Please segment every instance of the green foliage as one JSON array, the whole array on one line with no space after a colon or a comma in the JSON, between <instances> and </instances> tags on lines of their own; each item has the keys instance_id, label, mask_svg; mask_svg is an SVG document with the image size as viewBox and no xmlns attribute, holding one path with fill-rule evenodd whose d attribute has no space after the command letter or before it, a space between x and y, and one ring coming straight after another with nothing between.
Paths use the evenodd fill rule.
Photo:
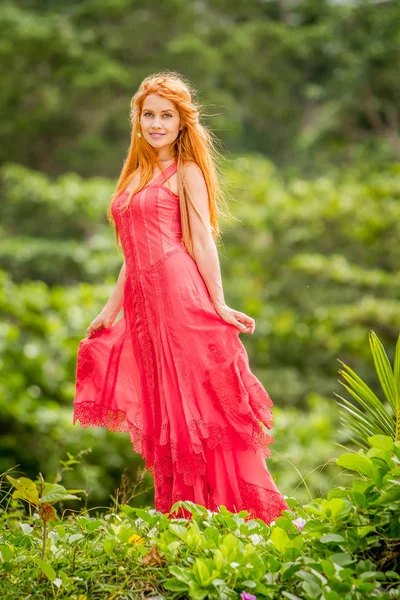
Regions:
<instances>
[{"instance_id":1,"label":"green foliage","mask_svg":"<svg viewBox=\"0 0 400 600\"><path fill-rule=\"evenodd\" d=\"M38 564L49 578L55 578L55 572L44 560L46 547L47 535L47 523L58 520L57 513L53 505L57 502L61 501L79 499L73 492L81 492L85 490L68 490L63 486L57 483L53 483L45 482L41 476L39 485L30 479L25 477L21 477L17 479L7 475L6 477L15 489L12 495L12 499L18 499L26 501L36 509L43 522L43 535L42 556Z\"/></svg>"},{"instance_id":2,"label":"green foliage","mask_svg":"<svg viewBox=\"0 0 400 600\"><path fill-rule=\"evenodd\" d=\"M87 488L90 503L103 503L109 496L110 490L117 486L125 467L132 474L142 466L142 457L134 454L128 437L121 433L111 433L107 430L85 431L72 425L71 404L74 392L74 375L78 342L85 335L86 319L103 305L112 289L105 284L93 287L83 283L75 288L49 287L41 281L29 282L19 285L14 284L4 271L0 271L0 312L2 319L0 330L0 419L2 423L0 471L5 471L22 464L30 477L40 469L56 475L59 462L68 450L74 453L87 452L94 447L93 454L84 467L80 466L76 473L71 473L68 488ZM150 500L153 483L149 474L139 497L140 501Z\"/></svg>"},{"instance_id":3,"label":"green foliage","mask_svg":"<svg viewBox=\"0 0 400 600\"><path fill-rule=\"evenodd\" d=\"M137 2L130 0L84 0L65 3L34 0L23 3L4 1L0 11L2 42L0 50L0 127L3 143L0 149L0 163L11 160L51 174L72 170L86 176L100 173L113 178L119 170L129 142L129 102L144 76L164 68L177 70L190 79L198 89L205 112L204 121L213 128L229 151L262 152L291 172L303 170L313 173L334 163L342 165L359 160L378 165L400 156L398 107L400 54L398 40L400 9L398 2L390 1L335 2L324 0L285 2L281 0L229 2L225 0L196 2L176 0Z\"/></svg>"},{"instance_id":4,"label":"green foliage","mask_svg":"<svg viewBox=\"0 0 400 600\"><path fill-rule=\"evenodd\" d=\"M350 487L339 486L331 489L324 498L318 497L301 507L294 498L287 498L290 509L269 526L260 519L249 519L246 511L231 513L222 505L217 513L188 501L176 503L170 510L185 509L191 516L187 519L117 503L116 508L101 517L88 512L74 513L50 523L49 544L42 559L36 558L42 539L42 527L38 512L26 517L12 500L12 510L5 510L6 494L2 501L0 544L1 585L9 591L9 600L28 594L33 598L51 598L56 589L76 599L110 593L131 599L151 590L162 598L221 599L238 598L243 591L253 594L259 600L289 598L332 600L400 599L400 533L398 517L400 506L400 444L387 436L373 436L368 441L370 450L341 456L337 463L358 473Z\"/></svg>"},{"instance_id":5,"label":"green foliage","mask_svg":"<svg viewBox=\"0 0 400 600\"><path fill-rule=\"evenodd\" d=\"M58 284L69 285L85 280L93 283L108 276L111 278L124 259L115 250L115 236L106 218L106 210L113 190L110 182L101 178L94 178L85 182L75 174L64 174L55 181L50 181L45 175L31 171L19 165L7 164L0 171L0 184L3 196L2 229L5 235L1 236L0 247L0 266L11 273L16 282L27 279L44 281L50 285Z\"/></svg>"},{"instance_id":6,"label":"green foliage","mask_svg":"<svg viewBox=\"0 0 400 600\"><path fill-rule=\"evenodd\" d=\"M400 234L400 182L398 165L364 175L351 167L337 175L321 176L312 181L291 178L284 182L274 166L263 158L244 156L230 161L225 173L232 199L231 208L240 223L226 224L220 256L228 301L256 318L254 340L244 339L250 356L272 397L278 404L300 404L299 399L316 390L325 397L333 393L332 379L337 358L352 365L366 383L373 386L373 378L365 360L368 356L365 341L371 329L377 332L390 353L394 347L400 325L399 274L400 255L398 241Z\"/></svg>"},{"instance_id":7,"label":"green foliage","mask_svg":"<svg viewBox=\"0 0 400 600\"><path fill-rule=\"evenodd\" d=\"M397 342L393 370L382 344L374 332L370 333L370 344L377 374L382 387L382 392L386 402L382 402L376 395L349 366L344 365L340 372L344 380L342 384L363 410L356 407L350 401L338 396L343 402L338 404L343 408L342 419L346 427L356 434L357 438L352 440L357 444L365 447L369 437L375 434L375 438L382 438L386 435L391 437L395 442L399 442L400 426L400 335Z\"/></svg>"}]
</instances>

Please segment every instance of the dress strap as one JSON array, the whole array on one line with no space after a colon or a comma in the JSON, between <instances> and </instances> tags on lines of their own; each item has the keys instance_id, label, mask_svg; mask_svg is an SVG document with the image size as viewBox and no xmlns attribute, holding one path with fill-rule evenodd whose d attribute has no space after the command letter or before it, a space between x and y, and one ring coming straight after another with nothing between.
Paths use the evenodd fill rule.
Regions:
<instances>
[{"instance_id":1,"label":"dress strap","mask_svg":"<svg viewBox=\"0 0 400 600\"><path fill-rule=\"evenodd\" d=\"M155 185L161 185L170 177L176 172L177 168L177 164L178 163L174 162L161 172L151 184L151 188Z\"/></svg>"}]
</instances>

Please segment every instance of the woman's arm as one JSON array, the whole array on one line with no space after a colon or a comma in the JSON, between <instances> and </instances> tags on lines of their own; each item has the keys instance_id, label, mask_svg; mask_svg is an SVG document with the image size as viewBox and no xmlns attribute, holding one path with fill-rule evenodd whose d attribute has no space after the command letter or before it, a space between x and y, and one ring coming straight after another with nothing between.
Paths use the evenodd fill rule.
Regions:
<instances>
[{"instance_id":1,"label":"woman's arm","mask_svg":"<svg viewBox=\"0 0 400 600\"><path fill-rule=\"evenodd\" d=\"M212 234L212 228L210 222L210 216L208 194L205 180L202 171L197 164L192 163L186 166L187 187L193 202L204 218L205 222L199 217L189 201L187 202L192 241L193 252L199 271L205 282L216 310L224 320L235 325L244 332L254 332L254 320L243 313L232 309L226 305L224 296L218 252Z\"/></svg>"},{"instance_id":2,"label":"woman's arm","mask_svg":"<svg viewBox=\"0 0 400 600\"><path fill-rule=\"evenodd\" d=\"M201 170L197 165L192 163L186 167L187 187L193 202L204 218L206 222L202 221L192 206L189 200L187 201L192 241L193 254L199 270L206 284L215 308L225 306L225 303L218 252L212 234L212 230L210 222L210 217L208 197L206 184Z\"/></svg>"},{"instance_id":3,"label":"woman's arm","mask_svg":"<svg viewBox=\"0 0 400 600\"><path fill-rule=\"evenodd\" d=\"M124 294L124 288L126 269L125 259L120 271L115 287L109 299L100 313L104 315L111 318L114 320L118 315L121 309L123 304Z\"/></svg>"},{"instance_id":4,"label":"woman's arm","mask_svg":"<svg viewBox=\"0 0 400 600\"><path fill-rule=\"evenodd\" d=\"M121 309L123 304L124 294L124 288L126 269L126 264L124 260L114 289L109 299L100 313L92 322L87 329L88 337L94 332L104 327L109 327L113 324Z\"/></svg>"}]
</instances>

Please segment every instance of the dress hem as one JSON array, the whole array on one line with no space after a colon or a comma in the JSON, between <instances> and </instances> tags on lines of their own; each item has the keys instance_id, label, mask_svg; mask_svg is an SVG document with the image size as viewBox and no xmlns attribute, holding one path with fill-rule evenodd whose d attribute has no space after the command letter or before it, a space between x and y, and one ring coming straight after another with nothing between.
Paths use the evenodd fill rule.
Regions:
<instances>
[{"instance_id":1,"label":"dress hem","mask_svg":"<svg viewBox=\"0 0 400 600\"><path fill-rule=\"evenodd\" d=\"M176 467L178 473L183 473L186 485L192 485L194 474L205 475L206 464L202 456L202 445L198 446L200 450L189 455L181 455L177 445L169 440L165 445L157 444L162 448L171 444L172 456L164 453L159 460L154 450L154 438L143 433L140 428L129 420L126 412L120 409L112 409L98 405L93 401L82 401L74 404L73 425L79 420L81 427L104 427L113 432L117 431L128 433L134 451L142 456L146 463L146 469L161 480L172 475L172 464ZM226 451L239 450L249 450L267 459L271 454L270 446L275 440L263 428L260 423L267 429L272 428L273 420L269 410L269 418L262 420L251 414L252 430L252 435L244 432L236 432L238 442L234 443L229 426L225 428L216 423L207 423L197 418L187 425L189 430L200 442L204 441L208 448L212 450L219 446Z\"/></svg>"}]
</instances>

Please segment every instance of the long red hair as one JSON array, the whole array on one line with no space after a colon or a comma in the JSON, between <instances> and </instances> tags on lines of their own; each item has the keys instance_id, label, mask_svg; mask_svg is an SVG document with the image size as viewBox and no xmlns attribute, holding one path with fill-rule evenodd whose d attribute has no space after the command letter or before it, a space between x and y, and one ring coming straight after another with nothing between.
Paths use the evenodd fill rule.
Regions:
<instances>
[{"instance_id":1,"label":"long red hair","mask_svg":"<svg viewBox=\"0 0 400 600\"><path fill-rule=\"evenodd\" d=\"M137 172L140 171L140 181L121 206L126 210L134 195L153 179L155 163L162 170L156 153L152 147L144 138L137 135L140 131L140 117L144 101L147 95L155 93L173 102L180 115L182 129L175 141L172 153L177 165L178 186L183 243L193 258L193 253L187 202L190 202L198 215L205 223L205 219L191 199L187 186L184 165L193 161L199 166L205 179L208 195L213 240L218 241L220 237L219 216L231 217L221 186L218 173L221 156L216 146L216 140L210 130L200 123L200 106L195 100L195 93L189 82L176 72L170 71L162 71L145 78L131 100L130 118L132 126L130 147L118 180L116 190L112 196L107 212L107 219L115 227L111 208L116 195L127 188ZM120 245L118 230L115 226L117 247Z\"/></svg>"}]
</instances>

